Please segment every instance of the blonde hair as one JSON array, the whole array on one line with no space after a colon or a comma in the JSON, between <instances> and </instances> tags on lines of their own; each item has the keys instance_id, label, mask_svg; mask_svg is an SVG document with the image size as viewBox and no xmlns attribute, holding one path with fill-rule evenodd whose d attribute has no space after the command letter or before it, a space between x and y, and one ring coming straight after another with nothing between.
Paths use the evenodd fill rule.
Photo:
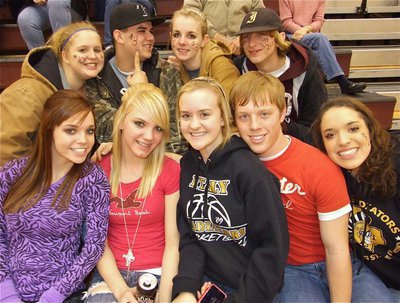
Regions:
<instances>
[{"instance_id":1,"label":"blonde hair","mask_svg":"<svg viewBox=\"0 0 400 303\"><path fill-rule=\"evenodd\" d=\"M92 24L88 22L83 21L79 22L72 23L66 26L62 27L55 32L53 34L48 41L46 45L51 47L52 50L55 54L59 61L61 61L61 54L63 50L67 51L70 47L69 43L75 34L83 30L92 30L98 34L97 30ZM100 35L99 38L100 40Z\"/></svg>"},{"instance_id":2,"label":"blonde hair","mask_svg":"<svg viewBox=\"0 0 400 303\"><path fill-rule=\"evenodd\" d=\"M224 123L222 127L222 137L223 139L221 145L217 148L221 148L228 142L232 135L232 127L233 121L228 99L227 100L226 94L221 84L212 78L208 77L198 77L188 82L179 90L177 98L178 102L176 104L176 120L180 122L180 101L183 94L193 92L198 90L207 89L214 93L217 97L217 101L221 114L222 119Z\"/></svg>"},{"instance_id":3,"label":"blonde hair","mask_svg":"<svg viewBox=\"0 0 400 303\"><path fill-rule=\"evenodd\" d=\"M129 112L136 110L149 113L152 120L160 127L164 130L164 132L161 143L157 146L145 160L144 170L138 190L137 194L137 198L145 198L150 194L162 169L165 154L166 144L169 139L170 132L169 125L169 110L166 98L160 89L151 84L145 83L132 85L122 97L122 104L116 113L114 118L113 133L113 154L111 163L112 165L110 180L111 189L113 194L117 194L120 181L122 153L122 132L120 128L126 117Z\"/></svg>"},{"instance_id":4,"label":"blonde hair","mask_svg":"<svg viewBox=\"0 0 400 303\"><path fill-rule=\"evenodd\" d=\"M273 37L277 46L278 55L281 56L285 56L289 49L291 45L291 41L287 39L282 36L278 30L272 30L270 31L264 31L268 36ZM240 37L241 52L244 53L243 46L243 34L241 34Z\"/></svg>"},{"instance_id":5,"label":"blonde hair","mask_svg":"<svg viewBox=\"0 0 400 303\"><path fill-rule=\"evenodd\" d=\"M181 16L194 18L200 25L202 38L203 37L207 34L207 20L204 14L201 12L197 10L188 8L184 8L177 11L175 11L171 20L171 31L172 33L175 18Z\"/></svg>"},{"instance_id":6,"label":"blonde hair","mask_svg":"<svg viewBox=\"0 0 400 303\"><path fill-rule=\"evenodd\" d=\"M265 104L269 100L273 104L277 106L280 112L284 111L286 107L285 93L285 89L280 80L272 76L264 74L258 71L252 71L242 75L234 82L233 87L230 93L230 103L233 113L237 105L238 106L245 106L251 101L255 103L258 106Z\"/></svg>"}]
</instances>

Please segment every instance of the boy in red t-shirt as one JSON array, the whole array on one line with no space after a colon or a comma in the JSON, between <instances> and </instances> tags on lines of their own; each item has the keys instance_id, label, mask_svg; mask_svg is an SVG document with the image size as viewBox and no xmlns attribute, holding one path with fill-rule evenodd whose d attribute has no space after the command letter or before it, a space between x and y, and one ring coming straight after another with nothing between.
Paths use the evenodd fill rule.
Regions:
<instances>
[{"instance_id":1,"label":"boy in red t-shirt","mask_svg":"<svg viewBox=\"0 0 400 303\"><path fill-rule=\"evenodd\" d=\"M351 209L344 178L340 169L324 154L317 149L292 137L283 134L281 123L285 120L286 107L284 87L277 78L254 71L244 74L236 81L230 94L230 100L237 127L242 138L270 171L279 178L281 187L281 197L286 211L290 240L290 250L284 279L285 283L279 295L279 301L284 302L328 302L333 301L350 302L352 295L352 270L348 239L348 215ZM368 286L357 277L361 287ZM370 299L369 295L363 299Z\"/></svg>"}]
</instances>

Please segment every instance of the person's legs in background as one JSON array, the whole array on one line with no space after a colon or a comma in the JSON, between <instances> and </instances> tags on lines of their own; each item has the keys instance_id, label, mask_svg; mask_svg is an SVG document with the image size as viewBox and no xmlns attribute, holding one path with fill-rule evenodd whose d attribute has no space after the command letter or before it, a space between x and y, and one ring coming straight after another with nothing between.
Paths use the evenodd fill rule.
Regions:
<instances>
[{"instance_id":1,"label":"person's legs in background","mask_svg":"<svg viewBox=\"0 0 400 303\"><path fill-rule=\"evenodd\" d=\"M393 302L400 303L400 290L392 289L394 288L389 288L390 291L394 297L395 301Z\"/></svg>"},{"instance_id":2,"label":"person's legs in background","mask_svg":"<svg viewBox=\"0 0 400 303\"><path fill-rule=\"evenodd\" d=\"M326 36L320 33L311 33L304 35L301 39L301 41L312 49L316 55L321 66L325 74L328 81L332 80L338 83L340 87L342 93L346 93L351 94L362 92L366 88L366 84L362 82L358 83L354 83L344 76L344 72L337 61L333 48L330 42Z\"/></svg>"},{"instance_id":3,"label":"person's legs in background","mask_svg":"<svg viewBox=\"0 0 400 303\"><path fill-rule=\"evenodd\" d=\"M37 5L32 5L25 8L20 12L18 16L17 23L23 38L28 47L29 50L36 47L43 46L45 42L45 40L43 32L51 27L49 19L48 11L48 7L45 5L41 6Z\"/></svg>"},{"instance_id":4,"label":"person's legs in background","mask_svg":"<svg viewBox=\"0 0 400 303\"><path fill-rule=\"evenodd\" d=\"M54 32L60 28L61 27L68 25L72 22L71 13L71 1L69 0L48 0L47 4L49 17L52 30Z\"/></svg>"}]
</instances>

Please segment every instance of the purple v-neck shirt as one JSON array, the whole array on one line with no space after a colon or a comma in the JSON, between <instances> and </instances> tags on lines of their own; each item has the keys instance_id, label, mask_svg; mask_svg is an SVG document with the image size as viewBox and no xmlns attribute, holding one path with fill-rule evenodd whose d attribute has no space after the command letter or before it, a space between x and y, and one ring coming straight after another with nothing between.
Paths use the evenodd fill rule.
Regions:
<instances>
[{"instance_id":1,"label":"purple v-neck shirt","mask_svg":"<svg viewBox=\"0 0 400 303\"><path fill-rule=\"evenodd\" d=\"M12 214L3 214L3 204L11 185L21 173L28 159L26 158L11 161L0 169L0 200L1 204L0 217L0 302L30 301L51 302L61 302L71 294L80 288L84 279L93 268L103 253L108 224L110 190L108 180L101 168L91 163L86 164L84 176L79 179L73 188L69 209L58 213L51 205L55 193L63 179L51 185L48 191L44 196L35 206L24 212L19 212ZM86 225L86 234L83 241L82 233L84 224Z\"/></svg>"}]
</instances>

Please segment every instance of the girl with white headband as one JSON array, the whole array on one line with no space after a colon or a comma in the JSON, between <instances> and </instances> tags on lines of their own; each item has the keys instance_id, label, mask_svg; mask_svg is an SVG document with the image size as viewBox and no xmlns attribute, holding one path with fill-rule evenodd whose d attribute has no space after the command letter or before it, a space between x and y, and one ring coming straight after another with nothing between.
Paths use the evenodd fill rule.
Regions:
<instances>
[{"instance_id":1,"label":"girl with white headband","mask_svg":"<svg viewBox=\"0 0 400 303\"><path fill-rule=\"evenodd\" d=\"M40 118L44 103L52 94L61 89L85 90L86 81L97 76L104 64L101 40L94 26L86 22L79 22L71 24L56 31L45 46L33 49L26 57L22 66L21 78L4 90L0 97L0 110L2 114L0 128L1 149L0 154L0 166L9 160L20 157L30 151L40 122ZM86 96L90 99L100 99L98 92L91 92Z\"/></svg>"}]
</instances>

